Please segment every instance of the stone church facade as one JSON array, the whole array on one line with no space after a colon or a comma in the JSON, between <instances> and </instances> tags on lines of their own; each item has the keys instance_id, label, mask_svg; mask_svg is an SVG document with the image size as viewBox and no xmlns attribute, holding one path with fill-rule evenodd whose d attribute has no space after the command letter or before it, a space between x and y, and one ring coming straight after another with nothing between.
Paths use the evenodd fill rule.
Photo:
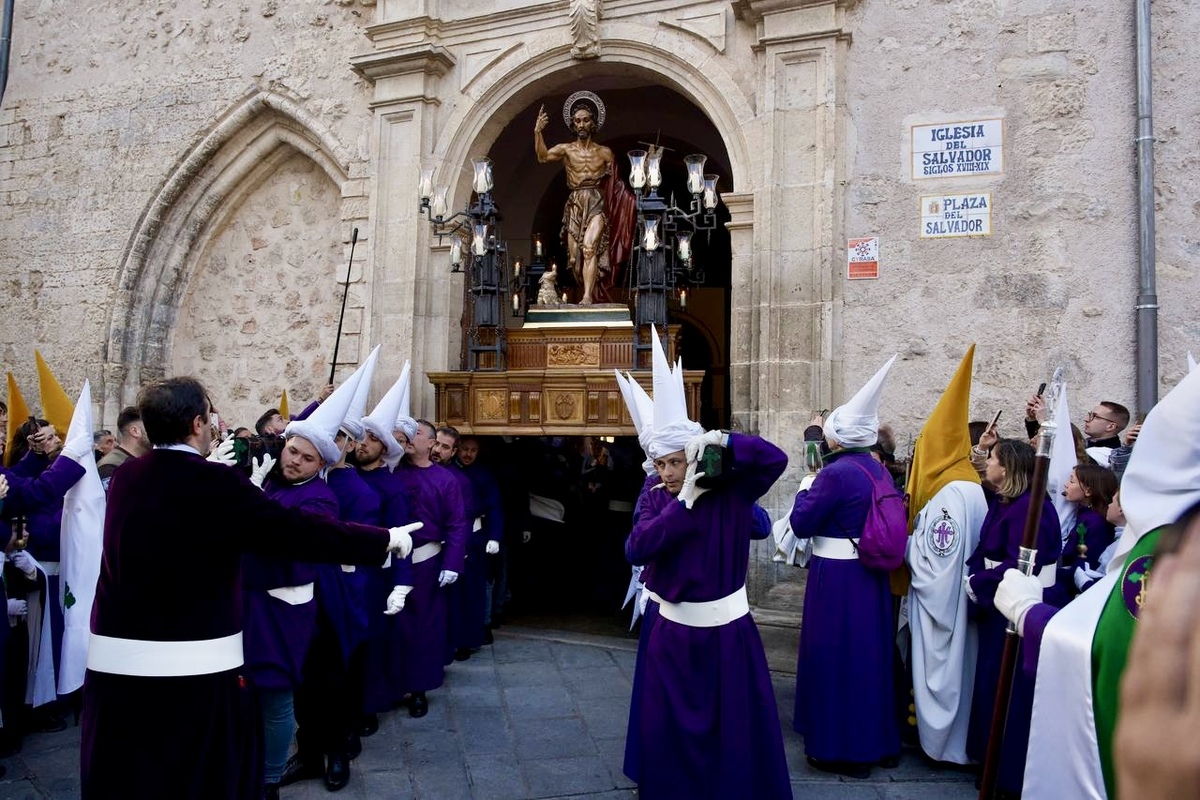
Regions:
<instances>
[{"instance_id":1,"label":"stone church facade","mask_svg":"<svg viewBox=\"0 0 1200 800\"><path fill-rule=\"evenodd\" d=\"M410 357L416 374L460 368L462 285L417 204L418 171L429 165L457 208L471 197L470 158L491 155L511 252L527 255L534 234L552 235L543 198L562 182L561 172L532 158L532 126L539 105L551 112L548 141L564 141L570 133L556 122L563 97L585 87L606 99L609 120L598 139L626 144L654 134L707 153L721 174L723 285L700 288L690 310L675 309L711 342L706 363L716 375L710 394L730 426L763 434L794 454L808 417L843 400L892 353L900 353L881 412L909 442L971 341L978 343L972 413L981 418L1003 407L1013 434L1024 398L1061 363L1079 408L1105 397L1135 407L1134 307L1138 291L1133 9L1115 4L1016 0L738 0L734 2L648 3L629 0L294 0L121 1L88 9L60 0L18 6L7 91L0 116L0 269L9 302L0 329L0 353L28 395L34 391L32 347L38 346L71 392L88 377L107 424L147 378L188 371L218 389L217 403L230 422L251 420L285 388L301 401L327 380L347 268L350 282L339 363L353 366L376 342L385 345L378 394ZM1196 151L1200 10L1187 0L1154 2L1154 78L1160 385L1168 389L1183 374L1187 349L1200 350L1200 298ZM921 131L984 124L1002 137L995 170L958 176L914 174L914 144ZM959 196L987 197L988 235L930 239L921 219L932 203ZM877 237L878 278L848 281L849 239ZM414 390L414 413L433 415L433 388ZM781 484L770 502L782 509L791 490ZM351 230L360 234L349 264Z\"/></svg>"}]
</instances>

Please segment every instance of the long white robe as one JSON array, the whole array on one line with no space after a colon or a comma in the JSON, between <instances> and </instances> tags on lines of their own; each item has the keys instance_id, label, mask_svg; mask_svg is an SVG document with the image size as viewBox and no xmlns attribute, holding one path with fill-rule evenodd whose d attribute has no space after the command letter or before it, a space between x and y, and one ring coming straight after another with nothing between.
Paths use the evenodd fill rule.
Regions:
<instances>
[{"instance_id":1,"label":"long white robe","mask_svg":"<svg viewBox=\"0 0 1200 800\"><path fill-rule=\"evenodd\" d=\"M966 741L972 700L977 644L975 626L967 620L968 601L963 586L966 560L975 549L988 507L981 486L968 481L955 481L946 485L927 503L915 521L906 556L912 575L908 606L909 622L912 632L912 672L918 732L922 749L935 760L967 764Z\"/></svg>"}]
</instances>

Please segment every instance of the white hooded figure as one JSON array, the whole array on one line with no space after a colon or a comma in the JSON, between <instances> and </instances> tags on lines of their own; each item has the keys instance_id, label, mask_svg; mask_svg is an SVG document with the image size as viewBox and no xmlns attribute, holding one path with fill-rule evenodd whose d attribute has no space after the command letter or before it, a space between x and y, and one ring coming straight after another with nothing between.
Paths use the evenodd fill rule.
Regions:
<instances>
[{"instance_id":1,"label":"white hooded figure","mask_svg":"<svg viewBox=\"0 0 1200 800\"><path fill-rule=\"evenodd\" d=\"M306 418L289 422L283 434L285 439L297 436L307 440L317 449L323 460L322 474L340 461L343 455L336 439L363 379L365 370L369 363L373 367L373 356L341 384Z\"/></svg>"},{"instance_id":2,"label":"white hooded figure","mask_svg":"<svg viewBox=\"0 0 1200 800\"><path fill-rule=\"evenodd\" d=\"M366 412L366 403L381 348L378 344L363 363L347 381L354 380L355 375L359 376L357 385L342 422L342 428L354 441L362 441L364 433L361 421Z\"/></svg>"},{"instance_id":3,"label":"white hooded figure","mask_svg":"<svg viewBox=\"0 0 1200 800\"><path fill-rule=\"evenodd\" d=\"M396 422L401 412L401 404L405 400L411 368L410 363L406 361L399 377L380 400L370 414L360 419L364 434L369 433L379 440L385 447L384 460L389 468L394 469L404 455L404 449L396 439L393 432L396 428ZM415 420L412 426L415 434ZM403 407L407 414L407 406Z\"/></svg>"},{"instance_id":4,"label":"white hooded figure","mask_svg":"<svg viewBox=\"0 0 1200 800\"><path fill-rule=\"evenodd\" d=\"M651 325L653 345L652 351L653 381L653 398L652 433L649 439L648 455L656 460L672 453L685 450L690 440L705 433L700 424L689 419L681 365L673 372L668 362L656 329Z\"/></svg>"},{"instance_id":5,"label":"white hooded figure","mask_svg":"<svg viewBox=\"0 0 1200 800\"><path fill-rule=\"evenodd\" d=\"M1200 501L1200 371L1192 371L1147 414L1121 482L1120 501L1127 523L1103 578L1051 617L1041 630L1034 703L1022 797L1031 800L1042 798L1106 798L1114 776L1104 773L1102 753L1111 754L1117 704L1116 672L1103 668L1110 657L1124 658L1129 643L1122 642L1119 625L1136 625L1137 589L1149 574L1158 531ZM1024 637L1038 637L1039 624L1027 624L1026 615L1037 605L1019 597L1022 577L1010 570L997 592L997 608L1001 602L1001 591L1014 594L1011 616ZM1106 626L1116 635L1105 637Z\"/></svg>"}]
</instances>

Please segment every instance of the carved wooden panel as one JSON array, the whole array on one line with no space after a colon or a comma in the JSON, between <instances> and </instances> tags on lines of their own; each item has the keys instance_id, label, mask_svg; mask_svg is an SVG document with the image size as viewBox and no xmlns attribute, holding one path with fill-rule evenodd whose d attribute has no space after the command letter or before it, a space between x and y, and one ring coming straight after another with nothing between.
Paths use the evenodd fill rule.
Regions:
<instances>
[{"instance_id":1,"label":"carved wooden panel","mask_svg":"<svg viewBox=\"0 0 1200 800\"><path fill-rule=\"evenodd\" d=\"M478 389L476 393L475 400L476 420L480 422L494 422L507 420L507 391L503 389Z\"/></svg>"},{"instance_id":2,"label":"carved wooden panel","mask_svg":"<svg viewBox=\"0 0 1200 800\"><path fill-rule=\"evenodd\" d=\"M466 419L465 401L466 397L466 387L461 386L447 387L446 398L447 402L446 415L447 421L454 422L462 421Z\"/></svg>"},{"instance_id":3,"label":"carved wooden panel","mask_svg":"<svg viewBox=\"0 0 1200 800\"><path fill-rule=\"evenodd\" d=\"M546 368L563 367L587 367L598 368L600 364L600 346L598 342L549 342L547 346Z\"/></svg>"},{"instance_id":4,"label":"carved wooden panel","mask_svg":"<svg viewBox=\"0 0 1200 800\"><path fill-rule=\"evenodd\" d=\"M584 404L582 392L555 390L548 390L545 394L548 413L548 422L562 424L583 423Z\"/></svg>"},{"instance_id":5,"label":"carved wooden panel","mask_svg":"<svg viewBox=\"0 0 1200 800\"><path fill-rule=\"evenodd\" d=\"M542 422L541 401L541 392L537 391L532 391L528 393L528 421L532 424L538 424Z\"/></svg>"},{"instance_id":6,"label":"carved wooden panel","mask_svg":"<svg viewBox=\"0 0 1200 800\"><path fill-rule=\"evenodd\" d=\"M519 391L509 391L509 420L513 422L519 422L523 421L522 405L523 393Z\"/></svg>"},{"instance_id":7,"label":"carved wooden panel","mask_svg":"<svg viewBox=\"0 0 1200 800\"><path fill-rule=\"evenodd\" d=\"M589 391L587 394L587 422L592 423L601 421L600 410L600 391Z\"/></svg>"}]
</instances>

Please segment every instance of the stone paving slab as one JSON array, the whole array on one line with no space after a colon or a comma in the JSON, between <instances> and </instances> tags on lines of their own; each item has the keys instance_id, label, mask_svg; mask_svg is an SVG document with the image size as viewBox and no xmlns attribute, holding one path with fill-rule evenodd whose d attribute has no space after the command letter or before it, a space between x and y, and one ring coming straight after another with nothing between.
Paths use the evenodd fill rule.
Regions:
<instances>
[{"instance_id":1,"label":"stone paving slab","mask_svg":"<svg viewBox=\"0 0 1200 800\"><path fill-rule=\"evenodd\" d=\"M365 740L363 754L354 762L351 783L336 796L341 800L535 800L570 798L593 800L637 800L633 785L621 772L636 640L505 627L496 633L495 644L448 668L445 687L430 694L430 714L416 721L402 711L382 716L379 733ZM776 673L773 679L796 800L965 800L976 796L970 773L935 769L913 754L906 754L896 770L876 769L867 780L852 780L812 770L804 760L802 740L790 729L795 677ZM73 727L61 733L28 736L23 751L5 762L9 772L0 782L0 800L65 800L78 797L79 728ZM283 788L284 800L327 800L332 797L319 780Z\"/></svg>"}]
</instances>

